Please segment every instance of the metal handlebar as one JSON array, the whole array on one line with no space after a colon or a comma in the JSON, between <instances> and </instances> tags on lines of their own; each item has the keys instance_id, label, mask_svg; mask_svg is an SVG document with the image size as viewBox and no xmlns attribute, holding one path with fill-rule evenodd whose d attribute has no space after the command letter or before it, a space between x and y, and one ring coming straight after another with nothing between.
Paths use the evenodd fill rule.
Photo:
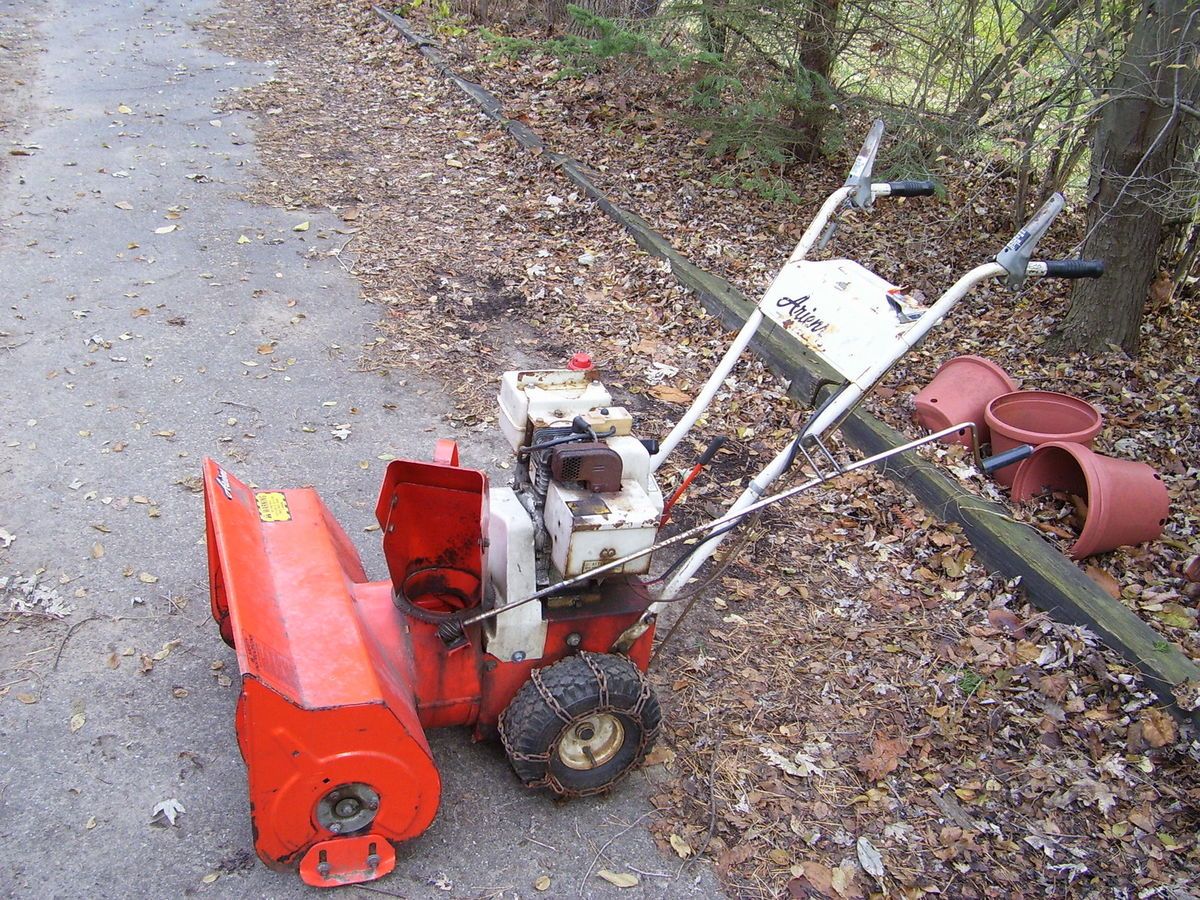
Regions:
<instances>
[{"instance_id":1,"label":"metal handlebar","mask_svg":"<svg viewBox=\"0 0 1200 900\"><path fill-rule=\"evenodd\" d=\"M875 119L843 186L855 189L848 199L850 204L856 208L864 208L870 205L873 199L871 176L875 160L884 132L884 123L882 119Z\"/></svg>"},{"instance_id":2,"label":"metal handlebar","mask_svg":"<svg viewBox=\"0 0 1200 900\"><path fill-rule=\"evenodd\" d=\"M1012 289L1018 289L1023 286L1034 248L1047 231L1054 218L1062 211L1065 205L1065 199L1061 193L1055 192L994 258L1008 273L1007 286Z\"/></svg>"}]
</instances>

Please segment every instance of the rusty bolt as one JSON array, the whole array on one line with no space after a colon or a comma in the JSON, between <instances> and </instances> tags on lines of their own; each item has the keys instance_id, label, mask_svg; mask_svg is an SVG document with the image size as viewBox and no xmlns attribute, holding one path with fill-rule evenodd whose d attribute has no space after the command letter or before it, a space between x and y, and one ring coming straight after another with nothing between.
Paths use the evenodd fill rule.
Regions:
<instances>
[{"instance_id":1,"label":"rusty bolt","mask_svg":"<svg viewBox=\"0 0 1200 900\"><path fill-rule=\"evenodd\" d=\"M366 860L368 868L373 869L379 866L380 859L377 854L369 854Z\"/></svg>"},{"instance_id":2,"label":"rusty bolt","mask_svg":"<svg viewBox=\"0 0 1200 900\"><path fill-rule=\"evenodd\" d=\"M322 877L328 877L331 870L331 865L327 862L320 862L317 866L317 872Z\"/></svg>"},{"instance_id":3,"label":"rusty bolt","mask_svg":"<svg viewBox=\"0 0 1200 900\"><path fill-rule=\"evenodd\" d=\"M328 825L328 830L335 834L339 834L342 830L342 824L338 822L333 822Z\"/></svg>"}]
</instances>

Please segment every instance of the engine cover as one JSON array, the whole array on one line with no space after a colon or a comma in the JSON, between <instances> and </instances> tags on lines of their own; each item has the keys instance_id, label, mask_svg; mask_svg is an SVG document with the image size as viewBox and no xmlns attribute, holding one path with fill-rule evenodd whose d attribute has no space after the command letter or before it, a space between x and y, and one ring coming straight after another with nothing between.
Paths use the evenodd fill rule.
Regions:
<instances>
[{"instance_id":1,"label":"engine cover","mask_svg":"<svg viewBox=\"0 0 1200 900\"><path fill-rule=\"evenodd\" d=\"M649 495L635 480L622 481L620 491L612 493L596 493L587 489L556 481L552 482L547 493L544 518L551 540L551 562L563 577L576 576L621 557L645 549L653 544L662 510L661 494ZM649 571L651 558L649 554L609 574L644 574Z\"/></svg>"}]
</instances>

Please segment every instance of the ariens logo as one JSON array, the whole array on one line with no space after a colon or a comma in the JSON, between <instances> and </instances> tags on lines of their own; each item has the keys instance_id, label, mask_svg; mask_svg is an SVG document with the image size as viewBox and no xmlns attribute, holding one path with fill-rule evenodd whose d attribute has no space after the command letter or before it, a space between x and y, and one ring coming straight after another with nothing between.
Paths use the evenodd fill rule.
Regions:
<instances>
[{"instance_id":1,"label":"ariens logo","mask_svg":"<svg viewBox=\"0 0 1200 900\"><path fill-rule=\"evenodd\" d=\"M829 324L807 306L810 296L806 295L798 298L782 297L776 301L776 306L782 310L786 310L789 317L795 322L815 334L819 334L829 329Z\"/></svg>"}]
</instances>

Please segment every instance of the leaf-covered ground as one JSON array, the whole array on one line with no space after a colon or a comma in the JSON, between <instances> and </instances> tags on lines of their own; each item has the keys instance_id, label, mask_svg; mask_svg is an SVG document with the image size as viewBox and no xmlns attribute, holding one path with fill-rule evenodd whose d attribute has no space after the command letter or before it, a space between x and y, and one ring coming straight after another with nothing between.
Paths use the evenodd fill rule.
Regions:
<instances>
[{"instance_id":1,"label":"leaf-covered ground","mask_svg":"<svg viewBox=\"0 0 1200 900\"><path fill-rule=\"evenodd\" d=\"M652 762L667 769L654 830L681 859L711 858L734 896L1126 896L1187 896L1199 869L1196 748L1155 705L1135 670L1079 629L1056 624L974 563L969 543L876 473L858 472L761 518L746 553L705 596L654 672L669 724ZM363 364L397 379L414 368L442 376L448 422L463 428L493 427L495 376L511 366L556 365L574 350L587 348L648 435L661 434L728 343L729 336L668 273L538 159L523 153L360 3L319 0L290 5L234 1L209 29L223 49L277 61L277 80L240 95L240 107L257 111L264 170L256 198L269 204L332 207L345 225L315 241L360 278L382 321ZM1065 304L1047 285L1015 297L994 288L981 291L898 369L872 408L911 434L910 397L950 354L983 352L1030 386L1070 390L1100 406L1107 416L1098 449L1142 458L1161 468L1172 493L1173 511L1165 541L1092 559L1106 584L1197 656L1194 589L1182 576L1183 561L1197 549L1195 295L1190 292L1151 312L1141 359L1049 359L1040 348ZM582 81L558 81L546 60L483 62L486 48L470 33L442 43L454 65L489 88L557 147L586 161L616 199L650 220L686 254L754 295L764 287L826 192L841 182L845 158L793 173L801 204L783 208L710 183L720 166L639 73L617 67ZM893 203L844 223L836 250L932 297L961 270L991 256L1007 237L1009 184L991 165L963 163L946 174L947 201ZM695 439L697 449L715 433L734 438L680 512L685 522L719 510L749 469L768 460L806 416L760 363L741 364ZM1052 241L1066 251L1080 224L1067 216ZM1065 546L1074 537L1066 520L1047 530ZM663 475L668 486L691 461L686 452Z\"/></svg>"}]
</instances>

